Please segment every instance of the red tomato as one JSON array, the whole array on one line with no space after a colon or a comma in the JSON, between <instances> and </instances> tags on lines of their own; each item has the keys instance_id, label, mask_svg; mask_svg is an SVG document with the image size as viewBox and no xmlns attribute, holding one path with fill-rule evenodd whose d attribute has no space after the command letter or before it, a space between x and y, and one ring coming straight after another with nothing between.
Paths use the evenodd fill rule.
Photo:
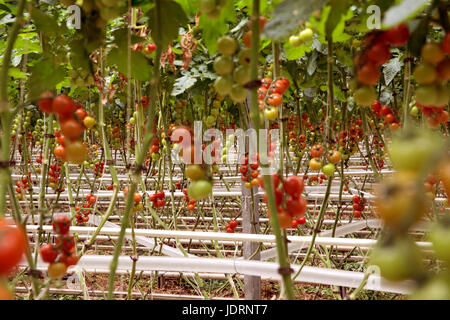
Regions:
<instances>
[{"instance_id":1,"label":"red tomato","mask_svg":"<svg viewBox=\"0 0 450 320\"><path fill-rule=\"evenodd\" d=\"M303 192L304 188L304 180L301 178L297 176L292 176L287 178L284 182L283 186L286 193L292 196L298 196Z\"/></svg>"},{"instance_id":2,"label":"red tomato","mask_svg":"<svg viewBox=\"0 0 450 320\"><path fill-rule=\"evenodd\" d=\"M53 112L57 113L60 115L64 116L68 116L72 114L72 112L76 109L75 105L71 99L65 95L58 95L53 99L52 108L53 108Z\"/></svg>"},{"instance_id":3,"label":"red tomato","mask_svg":"<svg viewBox=\"0 0 450 320\"><path fill-rule=\"evenodd\" d=\"M65 121L60 124L61 126L61 130L64 136L70 140L72 141L80 138L83 132L83 128L81 124L76 120L72 118Z\"/></svg>"},{"instance_id":4,"label":"red tomato","mask_svg":"<svg viewBox=\"0 0 450 320\"><path fill-rule=\"evenodd\" d=\"M40 254L43 261L47 263L53 263L56 259L58 255L57 249L52 245L50 244L46 244L42 246L40 250Z\"/></svg>"},{"instance_id":5,"label":"red tomato","mask_svg":"<svg viewBox=\"0 0 450 320\"><path fill-rule=\"evenodd\" d=\"M390 45L395 46L397 47L402 46L408 41L410 35L408 27L406 24L402 23L392 28L384 33L384 38Z\"/></svg>"},{"instance_id":6,"label":"red tomato","mask_svg":"<svg viewBox=\"0 0 450 320\"><path fill-rule=\"evenodd\" d=\"M305 213L307 206L306 200L302 197L289 197L286 201L286 210L288 214L292 217L297 217L302 215Z\"/></svg>"},{"instance_id":7,"label":"red tomato","mask_svg":"<svg viewBox=\"0 0 450 320\"><path fill-rule=\"evenodd\" d=\"M365 85L370 86L376 84L380 79L380 72L377 66L373 63L369 61L369 62L365 63L357 72L357 77L359 81L360 82Z\"/></svg>"},{"instance_id":8,"label":"red tomato","mask_svg":"<svg viewBox=\"0 0 450 320\"><path fill-rule=\"evenodd\" d=\"M4 218L0 218L0 275L7 275L20 261L25 251L26 245L26 236L21 226L14 226L8 223Z\"/></svg>"},{"instance_id":9,"label":"red tomato","mask_svg":"<svg viewBox=\"0 0 450 320\"><path fill-rule=\"evenodd\" d=\"M38 103L38 106L41 111L45 113L52 113L53 111L52 105L53 103L53 94L50 92L46 92L42 94L41 93L40 99Z\"/></svg>"},{"instance_id":10,"label":"red tomato","mask_svg":"<svg viewBox=\"0 0 450 320\"><path fill-rule=\"evenodd\" d=\"M63 235L66 235L69 231L71 224L71 222L69 218L65 216L56 216L58 217L54 218L53 225L53 231Z\"/></svg>"}]
</instances>

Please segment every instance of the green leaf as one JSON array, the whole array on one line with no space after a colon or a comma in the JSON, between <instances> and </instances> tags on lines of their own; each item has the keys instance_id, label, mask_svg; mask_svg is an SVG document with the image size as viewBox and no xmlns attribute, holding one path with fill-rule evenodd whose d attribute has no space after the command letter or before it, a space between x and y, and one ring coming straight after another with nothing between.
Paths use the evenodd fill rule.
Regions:
<instances>
[{"instance_id":1,"label":"green leaf","mask_svg":"<svg viewBox=\"0 0 450 320\"><path fill-rule=\"evenodd\" d=\"M157 24L156 13L156 7L154 7L148 12L149 22L149 26L151 30L151 35L157 46L159 46L163 52L172 41L178 37L179 28L188 23L188 19L183 9L179 3L172 1L160 1L161 6L158 14L159 24Z\"/></svg>"},{"instance_id":2,"label":"green leaf","mask_svg":"<svg viewBox=\"0 0 450 320\"><path fill-rule=\"evenodd\" d=\"M333 85L333 89L334 95L336 98L342 102L346 102L347 98L346 100L345 94L341 91L339 87L337 87L334 83Z\"/></svg>"},{"instance_id":3,"label":"green leaf","mask_svg":"<svg viewBox=\"0 0 450 320\"><path fill-rule=\"evenodd\" d=\"M39 30L49 37L57 37L68 30L65 28L67 27L58 25L57 20L52 17L48 15L33 7L31 11L31 16L38 30Z\"/></svg>"},{"instance_id":4,"label":"green leaf","mask_svg":"<svg viewBox=\"0 0 450 320\"><path fill-rule=\"evenodd\" d=\"M217 50L217 40L222 36L228 32L228 22L232 23L236 22L236 13L233 1L227 1L226 5L221 11L220 16L216 19L210 19L204 14L201 15L199 21L199 26L202 30L202 38L204 41L210 55L214 55Z\"/></svg>"},{"instance_id":5,"label":"green leaf","mask_svg":"<svg viewBox=\"0 0 450 320\"><path fill-rule=\"evenodd\" d=\"M431 5L432 1L430 0L403 0L402 2L392 7L385 12L384 17L382 23L382 29L388 29L405 21L408 20L424 10L427 6Z\"/></svg>"},{"instance_id":6,"label":"green leaf","mask_svg":"<svg viewBox=\"0 0 450 320\"><path fill-rule=\"evenodd\" d=\"M41 94L46 91L53 89L58 83L64 80L65 76L65 70L63 67L55 65L51 60L47 59L43 59L30 68L31 72L30 84L30 90L31 100L36 99Z\"/></svg>"},{"instance_id":7,"label":"green leaf","mask_svg":"<svg viewBox=\"0 0 450 320\"><path fill-rule=\"evenodd\" d=\"M18 68L12 67L13 68L9 68L9 76L10 76L16 79L26 79L28 76L28 74L19 70Z\"/></svg>"},{"instance_id":8,"label":"green leaf","mask_svg":"<svg viewBox=\"0 0 450 320\"><path fill-rule=\"evenodd\" d=\"M148 59L140 52L135 51L131 50L130 61L131 59L131 77L141 81L147 81L151 79L152 73L152 68L150 64ZM107 56L107 66L116 66L120 72L126 76L128 75L128 53L127 46L120 46L117 48L115 48L110 51Z\"/></svg>"},{"instance_id":9,"label":"green leaf","mask_svg":"<svg viewBox=\"0 0 450 320\"><path fill-rule=\"evenodd\" d=\"M290 45L289 41L285 41L283 46L287 60L296 60L304 56L306 53L311 51L312 49L307 46L304 44L298 47L294 47Z\"/></svg>"},{"instance_id":10,"label":"green leaf","mask_svg":"<svg viewBox=\"0 0 450 320\"><path fill-rule=\"evenodd\" d=\"M184 92L188 89L192 87L197 81L198 80L189 73L187 72L181 77L176 79L173 88L171 95L176 96L183 93Z\"/></svg>"},{"instance_id":11,"label":"green leaf","mask_svg":"<svg viewBox=\"0 0 450 320\"><path fill-rule=\"evenodd\" d=\"M266 25L263 34L264 37L266 37L277 40L287 37L290 33L298 28L300 24L308 19L312 12L321 8L325 2L325 0L286 0L276 6L271 18Z\"/></svg>"},{"instance_id":12,"label":"green leaf","mask_svg":"<svg viewBox=\"0 0 450 320\"><path fill-rule=\"evenodd\" d=\"M399 60L399 57L397 57L392 59L387 63L386 63L383 69L383 72L386 86L388 86L393 79L400 70L403 65L403 62Z\"/></svg>"},{"instance_id":13,"label":"green leaf","mask_svg":"<svg viewBox=\"0 0 450 320\"><path fill-rule=\"evenodd\" d=\"M337 26L340 22L342 17L346 12L347 11L349 6L350 6L349 2L345 0L335 0L331 2L331 10L327 18L326 23L325 31L327 35L331 35Z\"/></svg>"}]
</instances>

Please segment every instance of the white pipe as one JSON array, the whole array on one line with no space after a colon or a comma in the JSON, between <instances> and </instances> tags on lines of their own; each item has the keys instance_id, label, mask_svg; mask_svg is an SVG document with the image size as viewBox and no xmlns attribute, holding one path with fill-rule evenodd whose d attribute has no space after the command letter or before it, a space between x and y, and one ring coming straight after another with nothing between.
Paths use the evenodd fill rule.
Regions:
<instances>
[{"instance_id":1,"label":"white pipe","mask_svg":"<svg viewBox=\"0 0 450 320\"><path fill-rule=\"evenodd\" d=\"M264 279L280 281L281 277L278 271L279 266L278 263L254 261L213 258L185 258L163 257L154 257L140 256L136 263L136 271L161 271L176 272L209 273L240 274L254 276L259 276ZM359 286L364 277L365 273L305 266L296 280L301 282L349 287L355 288ZM378 274L372 274L363 289L396 293L401 294L407 294L411 292L413 287L413 283L408 281L396 283L390 282L383 279ZM108 270L113 257L102 255L85 255L79 261L77 267L84 269L88 272L92 272ZM118 262L117 271L124 271L131 270L132 264L130 257L124 256L120 256ZM44 263L38 258L38 268L44 268L48 265ZM291 265L294 273L298 271L299 266ZM73 267L69 267L69 272Z\"/></svg>"},{"instance_id":2,"label":"white pipe","mask_svg":"<svg viewBox=\"0 0 450 320\"><path fill-rule=\"evenodd\" d=\"M141 236L163 238L176 238L204 240L224 240L240 242L246 241L255 242L259 242L276 243L274 235L238 233L204 232L169 230L143 229L134 229L135 236ZM324 237L318 236L315 241L316 245L335 246L342 246L366 248L371 248L376 242L376 240L368 239L358 239L342 238ZM288 240L293 244L303 244L312 242L312 236L288 236ZM89 227L71 226L70 233L92 233L97 229L94 227ZM100 234L107 235L118 235L121 229L105 227L101 229ZM415 242L418 246L424 249L432 249L432 242ZM38 226L32 225L27 227L27 231L33 231L37 232ZM42 230L50 233L52 230L52 226L45 225ZM131 235L131 229L127 228L125 232L126 235Z\"/></svg>"}]
</instances>

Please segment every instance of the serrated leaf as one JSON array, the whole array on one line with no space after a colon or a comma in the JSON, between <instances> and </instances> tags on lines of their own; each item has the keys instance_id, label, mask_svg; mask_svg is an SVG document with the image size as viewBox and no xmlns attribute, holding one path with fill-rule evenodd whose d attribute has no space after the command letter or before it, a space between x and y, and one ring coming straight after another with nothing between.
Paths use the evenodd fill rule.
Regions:
<instances>
[{"instance_id":1,"label":"serrated leaf","mask_svg":"<svg viewBox=\"0 0 450 320\"><path fill-rule=\"evenodd\" d=\"M30 68L31 72L30 85L30 90L31 100L35 99L41 94L46 91L53 89L58 83L64 80L65 76L65 70L63 67L55 65L50 59L45 59L40 61Z\"/></svg>"},{"instance_id":2,"label":"serrated leaf","mask_svg":"<svg viewBox=\"0 0 450 320\"><path fill-rule=\"evenodd\" d=\"M188 19L183 9L179 3L172 1L160 1L161 8L158 14L159 26L155 18L156 14L156 7L151 8L148 13L149 20L149 26L151 30L151 35L157 46L159 46L163 52L172 41L178 37L179 28L188 23Z\"/></svg>"},{"instance_id":3,"label":"serrated leaf","mask_svg":"<svg viewBox=\"0 0 450 320\"><path fill-rule=\"evenodd\" d=\"M263 36L269 38L276 40L279 40L288 36L293 31L297 29L301 23L307 20L313 11L318 10L322 7L326 0L286 0L276 6L271 18L267 23L264 29Z\"/></svg>"},{"instance_id":4,"label":"serrated leaf","mask_svg":"<svg viewBox=\"0 0 450 320\"><path fill-rule=\"evenodd\" d=\"M171 93L171 95L176 96L183 93L184 92L188 89L192 87L197 81L198 80L189 73L186 73L186 74L179 78L177 78L174 84L173 89Z\"/></svg>"},{"instance_id":5,"label":"serrated leaf","mask_svg":"<svg viewBox=\"0 0 450 320\"><path fill-rule=\"evenodd\" d=\"M427 6L431 5L432 1L430 0L403 0L402 2L390 8L385 12L384 17L382 23L382 28L387 29L399 24L415 16L426 8Z\"/></svg>"},{"instance_id":6,"label":"serrated leaf","mask_svg":"<svg viewBox=\"0 0 450 320\"><path fill-rule=\"evenodd\" d=\"M403 66L403 62L398 59L400 58L397 57L392 59L387 63L386 63L383 69L383 71L385 82L387 87L394 78L395 78L396 74L400 71L402 66Z\"/></svg>"}]
</instances>

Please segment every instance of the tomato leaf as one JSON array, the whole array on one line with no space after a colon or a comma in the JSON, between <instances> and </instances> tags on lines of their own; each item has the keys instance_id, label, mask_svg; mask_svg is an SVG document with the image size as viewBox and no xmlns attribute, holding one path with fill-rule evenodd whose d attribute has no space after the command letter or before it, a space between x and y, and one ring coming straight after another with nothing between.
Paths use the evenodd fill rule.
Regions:
<instances>
[{"instance_id":1,"label":"tomato leaf","mask_svg":"<svg viewBox=\"0 0 450 320\"><path fill-rule=\"evenodd\" d=\"M50 59L42 59L30 68L31 72L31 77L29 82L30 88L30 92L31 100L37 98L41 94L46 91L53 89L58 83L64 80L66 72L64 68L60 66L55 65Z\"/></svg>"},{"instance_id":2,"label":"tomato leaf","mask_svg":"<svg viewBox=\"0 0 450 320\"><path fill-rule=\"evenodd\" d=\"M188 23L188 19L183 9L179 3L172 1L160 1L161 7L158 16L159 22L159 26L155 18L156 14L156 7L151 8L148 13L149 20L149 25L151 32L152 39L155 41L156 45L160 47L163 52L166 49L170 43L178 37L179 28Z\"/></svg>"},{"instance_id":3,"label":"tomato leaf","mask_svg":"<svg viewBox=\"0 0 450 320\"><path fill-rule=\"evenodd\" d=\"M33 7L31 11L31 17L35 24L38 30L39 30L49 37L58 37L63 33L67 31L66 26L62 26L57 23L56 19L52 17Z\"/></svg>"},{"instance_id":4,"label":"tomato leaf","mask_svg":"<svg viewBox=\"0 0 450 320\"><path fill-rule=\"evenodd\" d=\"M131 77L141 81L147 81L151 79L152 73L152 68L147 58L140 52L135 51L131 50L130 54L131 64ZM120 46L117 48L115 48L110 51L107 56L107 64L110 66L116 66L120 72L126 76L128 76L128 53L127 46Z\"/></svg>"},{"instance_id":5,"label":"tomato leaf","mask_svg":"<svg viewBox=\"0 0 450 320\"><path fill-rule=\"evenodd\" d=\"M312 12L321 8L325 2L325 0L286 0L276 6L271 19L267 22L262 36L277 40L279 40L288 36L293 31L297 29L301 23L307 20Z\"/></svg>"},{"instance_id":6,"label":"tomato leaf","mask_svg":"<svg viewBox=\"0 0 450 320\"><path fill-rule=\"evenodd\" d=\"M426 0L403 0L402 2L390 8L385 12L384 17L382 23L382 29L388 29L401 23L415 16L422 11L432 3L432 1Z\"/></svg>"},{"instance_id":7,"label":"tomato leaf","mask_svg":"<svg viewBox=\"0 0 450 320\"><path fill-rule=\"evenodd\" d=\"M193 77L190 72L183 71L181 72L185 74L181 77L176 79L173 88L171 95L176 96L183 93L184 92L188 89L192 87L197 81L197 78Z\"/></svg>"},{"instance_id":8,"label":"tomato leaf","mask_svg":"<svg viewBox=\"0 0 450 320\"><path fill-rule=\"evenodd\" d=\"M397 57L392 59L387 63L386 63L383 69L383 70L384 77L385 81L387 87L393 79L400 70L403 65L403 62L399 60L399 57Z\"/></svg>"}]
</instances>

